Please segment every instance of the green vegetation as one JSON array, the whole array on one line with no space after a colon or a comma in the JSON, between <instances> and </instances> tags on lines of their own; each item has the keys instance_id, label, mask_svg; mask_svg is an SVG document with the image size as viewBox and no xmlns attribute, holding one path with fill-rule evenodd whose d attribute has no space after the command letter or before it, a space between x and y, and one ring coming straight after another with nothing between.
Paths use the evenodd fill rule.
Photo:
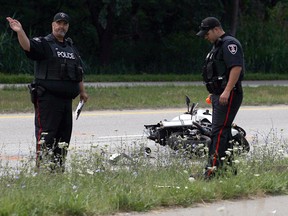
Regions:
<instances>
[{"instance_id":1,"label":"green vegetation","mask_svg":"<svg viewBox=\"0 0 288 216\"><path fill-rule=\"evenodd\" d=\"M207 96L207 92L204 86L181 86L168 85L164 86L135 86L130 87L126 86L122 87L87 87L87 91L89 95L89 100L85 107L85 111L112 109L118 109L116 110L127 109L170 108L185 107L185 102L184 98L187 94L193 102L198 102L201 107L207 106L205 99ZM271 86L262 86L258 87L244 87L244 93L245 95L243 105L268 105L287 104L288 92L288 87L280 86L275 87ZM33 112L33 107L30 101L30 97L27 87L5 87L4 89L0 89L0 113L10 112L8 113L19 112ZM74 107L76 107L79 99L74 99Z\"/></svg>"},{"instance_id":2,"label":"green vegetation","mask_svg":"<svg viewBox=\"0 0 288 216\"><path fill-rule=\"evenodd\" d=\"M192 81L201 81L202 79L200 71L198 75L192 74L117 74L119 75L103 74L95 75L89 74L85 75L85 82L172 82L183 81L187 82ZM0 84L17 84L30 83L33 79L33 75L29 74L14 74L8 75L0 72ZM287 80L287 75L283 74L279 74L275 73L276 74L254 73L245 73L245 80Z\"/></svg>"},{"instance_id":3,"label":"green vegetation","mask_svg":"<svg viewBox=\"0 0 288 216\"><path fill-rule=\"evenodd\" d=\"M50 173L44 170L33 170L31 163L24 161L15 172L1 163L0 165L2 176L0 180L0 215L101 215L131 211L144 211L167 206L182 206L186 207L201 202L211 202L226 199L244 198L274 194L288 194L288 167L287 152L288 144L286 140L272 139L268 137L265 143L258 143L256 139L253 145L256 150L248 156L244 155L236 157L233 162L238 170L238 175L235 176L228 172L208 182L203 180L190 181L190 173L201 172L206 159L202 158L189 159L180 154L173 153L166 147L154 152L155 158L142 155L140 148L142 141L129 148L124 144L118 150L122 149L127 154L133 156L133 161L123 159L116 162L110 159L110 155L106 153L105 148L95 146L90 149L79 152L71 150L67 170L64 174Z\"/></svg>"},{"instance_id":4,"label":"green vegetation","mask_svg":"<svg viewBox=\"0 0 288 216\"><path fill-rule=\"evenodd\" d=\"M39 0L28 4L24 1L10 0L1 5L1 9L6 12L4 16L10 16L19 20L30 38L48 35L51 31L51 24L54 14L62 10L72 16L68 33L79 50L86 67L87 74L140 74L144 73L153 74L161 73L188 74L197 73L201 70L205 57L211 46L208 42L201 39L195 35L201 20L208 16L214 16L218 17L227 33L234 33L241 43L244 51L247 70L256 73L276 73L287 74L288 66L284 60L288 58L287 25L288 4L286 0L268 1L261 0L255 1L250 0L244 1L218 0L219 1L203 0L158 1L152 0L137 0L137 2L130 0L116 1L106 0L92 1L94 0L60 1L55 3L55 1ZM27 73L33 73L33 64L25 55L18 43L16 33L11 30L4 17L2 17L0 37L0 71L8 74Z\"/></svg>"}]
</instances>

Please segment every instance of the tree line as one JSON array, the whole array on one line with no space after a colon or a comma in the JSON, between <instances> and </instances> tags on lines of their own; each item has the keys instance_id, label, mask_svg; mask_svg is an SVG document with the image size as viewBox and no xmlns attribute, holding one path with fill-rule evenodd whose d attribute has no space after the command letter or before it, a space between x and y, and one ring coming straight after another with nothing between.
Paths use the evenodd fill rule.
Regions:
<instances>
[{"instance_id":1,"label":"tree line","mask_svg":"<svg viewBox=\"0 0 288 216\"><path fill-rule=\"evenodd\" d=\"M9 28L4 17L10 16L20 21L24 29L29 37L44 36L51 32L51 24L54 14L60 11L66 12L71 18L70 26L68 34L78 48L85 63L86 73L97 74L105 73L118 74L144 73L158 74L177 73L181 74L194 73L201 73L202 64L211 44L195 36L201 20L208 16L216 16L221 22L225 31L237 37L242 44L244 51L247 71L254 73L258 72L265 73L286 73L288 66L285 61L288 56L287 38L288 0L282 0L177 0L79 0L75 1L61 0L36 0L26 1L14 0L6 1L0 0L1 5L0 14L1 18L0 45L0 72L5 73L33 73L33 63L26 58L17 41L16 33Z\"/></svg>"}]
</instances>

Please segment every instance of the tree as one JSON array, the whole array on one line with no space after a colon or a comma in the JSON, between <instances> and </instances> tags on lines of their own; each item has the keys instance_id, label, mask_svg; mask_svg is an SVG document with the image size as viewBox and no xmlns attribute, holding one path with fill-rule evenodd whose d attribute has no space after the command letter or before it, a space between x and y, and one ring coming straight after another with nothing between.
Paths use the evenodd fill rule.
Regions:
<instances>
[{"instance_id":1,"label":"tree","mask_svg":"<svg viewBox=\"0 0 288 216\"><path fill-rule=\"evenodd\" d=\"M87 7L90 12L90 15L92 23L95 27L97 31L99 40L100 50L100 64L104 66L109 65L112 53L113 40L115 25L115 18L121 16L126 10L131 8L131 0L105 0L99 1L91 0L87 0L86 3Z\"/></svg>"}]
</instances>

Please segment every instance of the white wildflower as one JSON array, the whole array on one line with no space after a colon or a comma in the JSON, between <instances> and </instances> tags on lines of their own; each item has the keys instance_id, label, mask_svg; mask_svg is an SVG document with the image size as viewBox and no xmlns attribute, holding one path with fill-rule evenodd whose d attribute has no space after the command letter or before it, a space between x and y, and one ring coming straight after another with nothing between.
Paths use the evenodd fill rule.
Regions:
<instances>
[{"instance_id":1,"label":"white wildflower","mask_svg":"<svg viewBox=\"0 0 288 216\"><path fill-rule=\"evenodd\" d=\"M59 148L62 149L66 147L68 147L68 143L64 142L59 142L58 145Z\"/></svg>"},{"instance_id":2,"label":"white wildflower","mask_svg":"<svg viewBox=\"0 0 288 216\"><path fill-rule=\"evenodd\" d=\"M37 172L33 172L32 175L32 177L35 177L39 174Z\"/></svg>"},{"instance_id":3,"label":"white wildflower","mask_svg":"<svg viewBox=\"0 0 288 216\"><path fill-rule=\"evenodd\" d=\"M93 175L94 174L93 170L87 169L86 171L88 174Z\"/></svg>"},{"instance_id":4,"label":"white wildflower","mask_svg":"<svg viewBox=\"0 0 288 216\"><path fill-rule=\"evenodd\" d=\"M233 161L235 164L239 164L241 162L238 160Z\"/></svg>"},{"instance_id":5,"label":"white wildflower","mask_svg":"<svg viewBox=\"0 0 288 216\"><path fill-rule=\"evenodd\" d=\"M187 179L191 182L194 182L195 180L195 178L194 177L190 177Z\"/></svg>"},{"instance_id":6,"label":"white wildflower","mask_svg":"<svg viewBox=\"0 0 288 216\"><path fill-rule=\"evenodd\" d=\"M259 177L261 175L259 174L254 174L255 177Z\"/></svg>"},{"instance_id":7,"label":"white wildflower","mask_svg":"<svg viewBox=\"0 0 288 216\"><path fill-rule=\"evenodd\" d=\"M231 155L231 151L225 151L225 153L228 157L229 156Z\"/></svg>"},{"instance_id":8,"label":"white wildflower","mask_svg":"<svg viewBox=\"0 0 288 216\"><path fill-rule=\"evenodd\" d=\"M78 188L76 185L73 185L72 188L75 192Z\"/></svg>"}]
</instances>

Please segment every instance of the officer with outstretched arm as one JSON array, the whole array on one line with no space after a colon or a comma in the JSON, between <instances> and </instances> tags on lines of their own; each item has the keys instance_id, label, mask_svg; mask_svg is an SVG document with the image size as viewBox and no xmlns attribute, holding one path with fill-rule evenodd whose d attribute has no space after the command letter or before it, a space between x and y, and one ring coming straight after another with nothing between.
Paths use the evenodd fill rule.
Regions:
<instances>
[{"instance_id":1,"label":"officer with outstretched arm","mask_svg":"<svg viewBox=\"0 0 288 216\"><path fill-rule=\"evenodd\" d=\"M25 52L27 57L35 62L34 69L34 73L35 79L30 87L35 110L35 134L37 142L36 146L37 158L36 163L38 168L44 156L41 153L44 147L50 158L49 164L53 164L49 167L53 170L59 166L64 172L64 164L67 153L67 149L70 142L72 130L72 100L80 94L80 100L86 102L88 97L83 84L83 72L81 58L71 39L66 37L69 28L70 18L66 13L60 12L54 16L52 24L52 32L44 37L35 37L31 39L28 38L19 21L10 17L6 18L12 30L17 33L18 41Z\"/></svg>"}]
</instances>

